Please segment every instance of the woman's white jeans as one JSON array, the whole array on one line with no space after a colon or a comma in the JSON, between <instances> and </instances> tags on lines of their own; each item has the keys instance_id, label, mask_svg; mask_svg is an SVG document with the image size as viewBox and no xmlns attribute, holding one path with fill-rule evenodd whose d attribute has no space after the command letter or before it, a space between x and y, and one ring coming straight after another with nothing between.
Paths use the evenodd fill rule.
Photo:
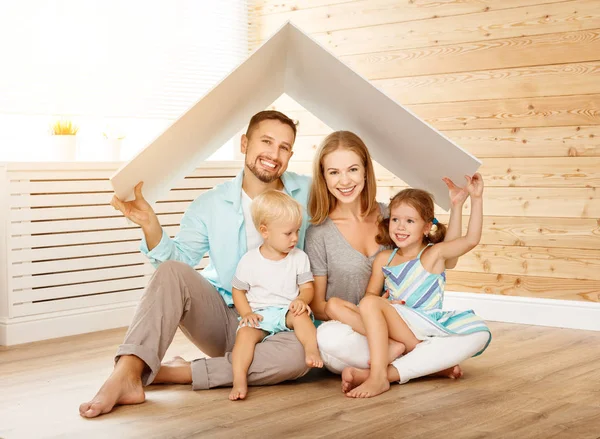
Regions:
<instances>
[{"instance_id":1,"label":"woman's white jeans","mask_svg":"<svg viewBox=\"0 0 600 439\"><path fill-rule=\"evenodd\" d=\"M489 338L489 334L484 331L472 334L430 338L419 343L413 351L391 363L398 370L401 384L405 383L412 379L432 374L456 365L471 357L484 348ZM346 367L368 368L369 350L366 337L357 333L348 325L335 321L329 321L320 325L317 330L317 340L321 355L326 367L331 371L338 374Z\"/></svg>"}]
</instances>

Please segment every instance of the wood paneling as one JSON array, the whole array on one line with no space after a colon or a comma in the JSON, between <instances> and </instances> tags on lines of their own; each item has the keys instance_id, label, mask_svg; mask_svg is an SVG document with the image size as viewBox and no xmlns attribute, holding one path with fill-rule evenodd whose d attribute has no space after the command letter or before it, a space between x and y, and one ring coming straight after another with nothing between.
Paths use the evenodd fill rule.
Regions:
<instances>
[{"instance_id":1,"label":"wood paneling","mask_svg":"<svg viewBox=\"0 0 600 439\"><path fill-rule=\"evenodd\" d=\"M541 66L463 72L423 76L416 76L373 81L374 84L399 103L408 106L412 104L470 101L475 97L480 100L557 96L581 94L600 93L600 62L587 62L572 64L556 64Z\"/></svg>"},{"instance_id":2,"label":"wood paneling","mask_svg":"<svg viewBox=\"0 0 600 439\"><path fill-rule=\"evenodd\" d=\"M535 5L563 2L565 0L488 0L470 1L408 0L364 0L340 2L323 0L325 1L269 2L258 2L255 8L257 12L265 14L261 18L261 35L266 36L276 31L284 21L291 20L306 32L328 32L345 29L394 23L395 24L421 20L443 18L483 12L489 12Z\"/></svg>"},{"instance_id":3,"label":"wood paneling","mask_svg":"<svg viewBox=\"0 0 600 439\"><path fill-rule=\"evenodd\" d=\"M311 34L314 38L338 56L356 54L378 52L407 48L426 47L437 45L448 45L474 41L511 38L600 28L600 9L596 0L563 1L550 5L538 5L495 11L467 14L459 16L441 17L407 22L386 24L375 26L363 26ZM260 35L266 39L271 33Z\"/></svg>"},{"instance_id":4,"label":"wood paneling","mask_svg":"<svg viewBox=\"0 0 600 439\"><path fill-rule=\"evenodd\" d=\"M450 45L440 45L417 48L343 56L341 58L345 63L370 80L398 77L464 72L488 69L503 69L513 67L534 66L547 64L550 59L553 64L571 63L597 60L600 52L600 29L583 31L556 33L491 40L483 40Z\"/></svg>"},{"instance_id":5,"label":"wood paneling","mask_svg":"<svg viewBox=\"0 0 600 439\"><path fill-rule=\"evenodd\" d=\"M589 250L535 247L505 246L497 245L480 245L460 258L455 270L480 273L496 273L557 278L583 279L600 281L600 249Z\"/></svg>"},{"instance_id":6,"label":"wood paneling","mask_svg":"<svg viewBox=\"0 0 600 439\"><path fill-rule=\"evenodd\" d=\"M486 216L484 220L481 244L496 244L506 246L551 247L570 249L600 249L600 219L554 218L542 218ZM444 224L448 224L448 215L438 215L437 219ZM463 229L466 233L469 216L463 218Z\"/></svg>"},{"instance_id":7,"label":"wood paneling","mask_svg":"<svg viewBox=\"0 0 600 439\"><path fill-rule=\"evenodd\" d=\"M600 283L596 280L586 280L566 278L523 276L504 274L468 272L453 270L448 270L446 291L453 291L505 295L564 300L574 300L596 302L600 302Z\"/></svg>"}]
</instances>

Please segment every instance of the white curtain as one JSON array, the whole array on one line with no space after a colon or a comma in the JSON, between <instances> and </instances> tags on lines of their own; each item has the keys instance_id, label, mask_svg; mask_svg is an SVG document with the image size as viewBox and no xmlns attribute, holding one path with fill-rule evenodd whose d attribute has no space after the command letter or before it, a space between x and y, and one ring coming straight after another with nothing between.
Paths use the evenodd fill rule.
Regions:
<instances>
[{"instance_id":1,"label":"white curtain","mask_svg":"<svg viewBox=\"0 0 600 439\"><path fill-rule=\"evenodd\" d=\"M147 144L197 101L212 87L248 55L248 6L245 0L22 0L0 3L0 160L34 160L42 158L50 124L57 119L72 119L79 127L78 144L84 159L87 151L101 147L103 133L111 137L123 137L125 159Z\"/></svg>"}]
</instances>

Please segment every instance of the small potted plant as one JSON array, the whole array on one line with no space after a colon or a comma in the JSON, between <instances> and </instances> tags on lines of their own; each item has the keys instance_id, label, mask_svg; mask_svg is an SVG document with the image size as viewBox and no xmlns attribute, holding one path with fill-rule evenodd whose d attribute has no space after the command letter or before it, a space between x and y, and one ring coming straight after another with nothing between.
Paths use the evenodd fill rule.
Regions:
<instances>
[{"instance_id":1,"label":"small potted plant","mask_svg":"<svg viewBox=\"0 0 600 439\"><path fill-rule=\"evenodd\" d=\"M71 120L58 120L51 126L50 133L52 136L53 156L56 160L63 161L74 161L76 158L76 149L77 145L76 140L76 135L79 129Z\"/></svg>"}]
</instances>

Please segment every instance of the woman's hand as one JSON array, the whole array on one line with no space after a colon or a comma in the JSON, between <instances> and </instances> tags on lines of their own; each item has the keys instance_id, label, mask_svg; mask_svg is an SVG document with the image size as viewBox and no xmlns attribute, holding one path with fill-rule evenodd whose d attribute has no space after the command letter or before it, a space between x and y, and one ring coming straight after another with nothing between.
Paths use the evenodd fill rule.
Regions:
<instances>
[{"instance_id":1,"label":"woman's hand","mask_svg":"<svg viewBox=\"0 0 600 439\"><path fill-rule=\"evenodd\" d=\"M262 315L251 312L242 317L242 318L239 323L239 327L240 326L259 327L259 322L263 320L263 316Z\"/></svg>"}]
</instances>

